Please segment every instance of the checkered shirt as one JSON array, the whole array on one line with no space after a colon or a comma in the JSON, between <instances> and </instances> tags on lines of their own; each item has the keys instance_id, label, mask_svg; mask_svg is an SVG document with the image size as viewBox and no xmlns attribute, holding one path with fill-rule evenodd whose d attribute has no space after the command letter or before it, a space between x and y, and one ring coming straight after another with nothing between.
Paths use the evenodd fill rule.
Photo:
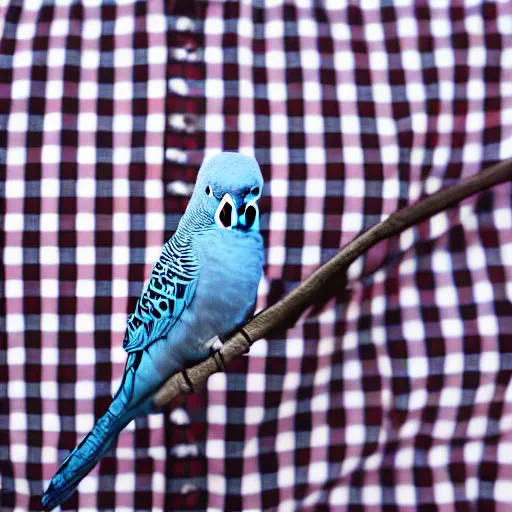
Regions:
<instances>
[{"instance_id":1,"label":"checkered shirt","mask_svg":"<svg viewBox=\"0 0 512 512\"><path fill-rule=\"evenodd\" d=\"M226 149L255 155L266 180L261 209L267 261L258 296L258 309L275 302L353 238L393 212L512 154L512 2L463 1L219 0L30 0L2 0L0 8L0 252L0 510L40 510L41 493L62 460L106 409L122 374L125 358L121 343L127 319L164 242L176 228L203 158ZM512 507L512 193L510 182L475 196L369 251L349 268L348 295L330 301L318 315L304 315L295 326L254 344L249 353L209 380L207 389L175 400L164 413L133 421L62 509L133 511L192 510L227 511L510 511Z\"/></svg>"}]
</instances>

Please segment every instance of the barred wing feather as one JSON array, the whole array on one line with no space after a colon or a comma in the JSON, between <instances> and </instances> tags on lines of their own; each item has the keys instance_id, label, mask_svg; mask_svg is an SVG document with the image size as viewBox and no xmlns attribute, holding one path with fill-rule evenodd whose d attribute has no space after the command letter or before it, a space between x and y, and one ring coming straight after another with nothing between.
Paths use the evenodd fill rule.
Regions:
<instances>
[{"instance_id":1,"label":"barred wing feather","mask_svg":"<svg viewBox=\"0 0 512 512\"><path fill-rule=\"evenodd\" d=\"M178 272L175 265L170 266L161 262L163 255L154 267L148 284L138 300L134 312L127 321L127 327L122 347L129 353L142 350L156 341L167 336L193 298L197 283L197 273Z\"/></svg>"}]
</instances>

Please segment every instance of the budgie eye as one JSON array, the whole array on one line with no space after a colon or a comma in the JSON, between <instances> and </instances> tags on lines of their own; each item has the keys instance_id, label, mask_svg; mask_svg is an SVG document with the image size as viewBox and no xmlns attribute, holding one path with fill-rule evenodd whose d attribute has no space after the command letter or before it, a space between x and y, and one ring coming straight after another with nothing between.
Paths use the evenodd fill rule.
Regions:
<instances>
[{"instance_id":1,"label":"budgie eye","mask_svg":"<svg viewBox=\"0 0 512 512\"><path fill-rule=\"evenodd\" d=\"M208 185L207 184L205 191L208 196L211 196L212 194L212 190L210 186Z\"/></svg>"},{"instance_id":2,"label":"budgie eye","mask_svg":"<svg viewBox=\"0 0 512 512\"><path fill-rule=\"evenodd\" d=\"M254 187L251 189L251 193L254 195L258 195L259 193L259 189L258 187Z\"/></svg>"}]
</instances>

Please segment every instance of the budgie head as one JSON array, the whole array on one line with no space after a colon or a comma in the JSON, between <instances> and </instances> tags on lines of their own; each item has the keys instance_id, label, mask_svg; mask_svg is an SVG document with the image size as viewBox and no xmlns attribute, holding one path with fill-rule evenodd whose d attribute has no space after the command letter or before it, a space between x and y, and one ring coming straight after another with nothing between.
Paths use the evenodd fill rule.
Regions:
<instances>
[{"instance_id":1,"label":"budgie head","mask_svg":"<svg viewBox=\"0 0 512 512\"><path fill-rule=\"evenodd\" d=\"M257 202L261 195L263 186L263 178L257 161L253 158L237 153L225 152L219 154L204 162L199 171L191 200L187 209L194 209L199 208L209 227L215 227L219 229L250 231L259 231L259 213Z\"/></svg>"}]
</instances>

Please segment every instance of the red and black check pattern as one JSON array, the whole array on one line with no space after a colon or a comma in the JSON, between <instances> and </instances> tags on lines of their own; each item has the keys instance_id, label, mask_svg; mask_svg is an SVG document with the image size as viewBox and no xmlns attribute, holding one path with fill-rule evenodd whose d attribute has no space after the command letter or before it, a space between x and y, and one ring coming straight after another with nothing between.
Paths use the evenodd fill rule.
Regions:
<instances>
[{"instance_id":1,"label":"red and black check pattern","mask_svg":"<svg viewBox=\"0 0 512 512\"><path fill-rule=\"evenodd\" d=\"M104 410L123 370L124 356L121 344L125 323L162 244L176 227L202 158L226 149L256 155L266 179L261 221L267 249L267 263L258 298L258 308L276 301L350 240L392 212L512 154L512 8L508 2L395 2L381 5L302 0L156 2L91 2L8 2L0 8L0 190L3 222L0 309L0 407L0 506L6 510L39 510L41 492L60 462ZM348 293L271 339L255 342L250 353L210 379L207 390L177 400L167 414L136 420L63 508L67 510L400 510L507 510L511 507L512 453L512 327L512 216L510 183L470 199L373 250L350 267Z\"/></svg>"}]
</instances>

